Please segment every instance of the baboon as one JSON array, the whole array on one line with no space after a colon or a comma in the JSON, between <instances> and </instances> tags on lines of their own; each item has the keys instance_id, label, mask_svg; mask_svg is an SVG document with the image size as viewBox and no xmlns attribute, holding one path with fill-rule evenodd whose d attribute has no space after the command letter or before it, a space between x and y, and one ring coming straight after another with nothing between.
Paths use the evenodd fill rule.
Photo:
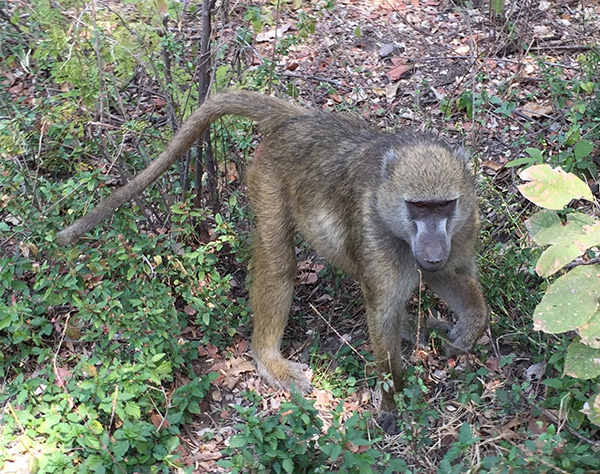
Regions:
<instances>
[{"instance_id":1,"label":"baboon","mask_svg":"<svg viewBox=\"0 0 600 474\"><path fill-rule=\"evenodd\" d=\"M405 131L391 133L379 131L361 120L319 111L310 111L293 103L256 93L239 91L216 95L193 113L159 156L130 182L115 192L86 215L56 235L56 241L63 246L72 243L141 191L170 167L216 119L229 114L247 117L257 122L266 134L247 172L248 192L256 223L253 251L253 274L251 300L254 316L252 347L259 373L271 384L288 389L292 385L306 393L313 388L299 365L283 358L279 348L291 307L297 264L293 239L298 232L318 253L359 282L364 296L369 332L379 370L390 374L396 388L402 384L402 342L413 338L406 303L421 278L456 311L457 323L448 327L448 353L471 351L488 324L487 308L478 280L474 259L479 220L472 174L465 159L432 135ZM394 408L393 393L385 392L381 406L384 415Z\"/></svg>"}]
</instances>

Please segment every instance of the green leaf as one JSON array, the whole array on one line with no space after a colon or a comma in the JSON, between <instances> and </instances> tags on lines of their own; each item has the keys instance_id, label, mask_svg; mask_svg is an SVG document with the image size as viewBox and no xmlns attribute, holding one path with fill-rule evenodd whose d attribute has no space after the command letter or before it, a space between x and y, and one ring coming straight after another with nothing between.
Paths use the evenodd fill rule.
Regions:
<instances>
[{"instance_id":1,"label":"green leaf","mask_svg":"<svg viewBox=\"0 0 600 474\"><path fill-rule=\"evenodd\" d=\"M587 380L600 376L600 349L590 347L575 339L568 347L565 361L564 374L580 379Z\"/></svg>"},{"instance_id":2,"label":"green leaf","mask_svg":"<svg viewBox=\"0 0 600 474\"><path fill-rule=\"evenodd\" d=\"M137 268L133 266L131 266L128 270L126 275L126 279L127 281L131 281L135 274L136 274Z\"/></svg>"},{"instance_id":3,"label":"green leaf","mask_svg":"<svg viewBox=\"0 0 600 474\"><path fill-rule=\"evenodd\" d=\"M582 139L577 144L574 149L574 155L577 160L579 160L588 156L592 153L594 147L593 143L588 140Z\"/></svg>"},{"instance_id":4,"label":"green leaf","mask_svg":"<svg viewBox=\"0 0 600 474\"><path fill-rule=\"evenodd\" d=\"M572 213L567 216L567 222L564 226L555 211L543 210L526 220L526 226L533 241L540 246L551 245L551 247L544 251L537 262L536 271L541 276L550 276L559 270L572 260L584 254L588 248L598 245L600 241L600 222L595 222L593 218L582 213Z\"/></svg>"},{"instance_id":5,"label":"green leaf","mask_svg":"<svg viewBox=\"0 0 600 474\"><path fill-rule=\"evenodd\" d=\"M530 157L523 157L513 160L510 161L505 164L505 168L510 168L524 165L529 166L534 164L536 162Z\"/></svg>"},{"instance_id":6,"label":"green leaf","mask_svg":"<svg viewBox=\"0 0 600 474\"><path fill-rule=\"evenodd\" d=\"M560 210L572 200L582 198L593 202L593 196L587 184L575 175L571 173L567 173L559 167L554 169L546 164L542 164L533 166L522 171L519 175L522 180L530 182L517 187L523 196L537 205L549 209Z\"/></svg>"},{"instance_id":7,"label":"green leaf","mask_svg":"<svg viewBox=\"0 0 600 474\"><path fill-rule=\"evenodd\" d=\"M141 411L139 405L133 402L126 402L125 407L125 412L129 415L136 419L140 419L141 417Z\"/></svg>"},{"instance_id":8,"label":"green leaf","mask_svg":"<svg viewBox=\"0 0 600 474\"><path fill-rule=\"evenodd\" d=\"M590 398L585 402L584 406L581 411L581 412L585 414L591 422L600 427L600 394L596 394Z\"/></svg>"},{"instance_id":9,"label":"green leaf","mask_svg":"<svg viewBox=\"0 0 600 474\"><path fill-rule=\"evenodd\" d=\"M0 318L0 330L4 329L9 326L10 326L13 320L14 315L9 313L10 314L6 314L1 317ZM16 322L17 318L15 318Z\"/></svg>"},{"instance_id":10,"label":"green leaf","mask_svg":"<svg viewBox=\"0 0 600 474\"><path fill-rule=\"evenodd\" d=\"M106 469L103 462L101 457L95 454L91 454L93 455L88 456L84 464L84 465L92 470L96 474L106 474Z\"/></svg>"},{"instance_id":11,"label":"green leaf","mask_svg":"<svg viewBox=\"0 0 600 474\"><path fill-rule=\"evenodd\" d=\"M598 326L596 319L600 317L598 310L598 300L600 296L600 265L591 265L577 267L555 281L548 289L534 313L534 329L554 334L582 328L582 330Z\"/></svg>"},{"instance_id":12,"label":"green leaf","mask_svg":"<svg viewBox=\"0 0 600 474\"><path fill-rule=\"evenodd\" d=\"M464 445L469 444L471 443L473 439L473 435L470 427L468 423L463 423L460 428L459 430L459 434L458 439L460 443Z\"/></svg>"},{"instance_id":13,"label":"green leaf","mask_svg":"<svg viewBox=\"0 0 600 474\"><path fill-rule=\"evenodd\" d=\"M524 151L532 158L540 164L543 163L543 156L542 151L536 148L531 147L527 147Z\"/></svg>"},{"instance_id":14,"label":"green leaf","mask_svg":"<svg viewBox=\"0 0 600 474\"><path fill-rule=\"evenodd\" d=\"M248 443L245 437L240 435L236 435L231 437L230 438L229 443L230 447L235 448L239 448L244 446Z\"/></svg>"},{"instance_id":15,"label":"green leaf","mask_svg":"<svg viewBox=\"0 0 600 474\"><path fill-rule=\"evenodd\" d=\"M130 444L128 440L120 440L122 441L117 441L112 444L111 448L114 455L118 460L122 459L127 451L129 450Z\"/></svg>"},{"instance_id":16,"label":"green leaf","mask_svg":"<svg viewBox=\"0 0 600 474\"><path fill-rule=\"evenodd\" d=\"M551 388L556 388L554 389L562 390L564 389L564 385L563 380L556 378L549 378L551 379L546 379L542 381L543 384Z\"/></svg>"},{"instance_id":17,"label":"green leaf","mask_svg":"<svg viewBox=\"0 0 600 474\"><path fill-rule=\"evenodd\" d=\"M525 222L529 235L536 244L540 246L544 246L555 242L556 229L562 225L561 221L558 215L555 211L547 210L541 210L541 211L533 215Z\"/></svg>"},{"instance_id":18,"label":"green leaf","mask_svg":"<svg viewBox=\"0 0 600 474\"><path fill-rule=\"evenodd\" d=\"M282 466L285 471L289 473L293 473L294 469L294 464L290 458L286 458L282 463Z\"/></svg>"},{"instance_id":19,"label":"green leaf","mask_svg":"<svg viewBox=\"0 0 600 474\"><path fill-rule=\"evenodd\" d=\"M403 460L399 459L393 459L389 460L388 466L384 472L384 474L392 474L398 472L410 472L408 469L407 463Z\"/></svg>"},{"instance_id":20,"label":"green leaf","mask_svg":"<svg viewBox=\"0 0 600 474\"><path fill-rule=\"evenodd\" d=\"M322 447L322 452L329 456L329 461L333 463L339 456L342 452L342 448L340 445L336 444L329 444Z\"/></svg>"}]
</instances>

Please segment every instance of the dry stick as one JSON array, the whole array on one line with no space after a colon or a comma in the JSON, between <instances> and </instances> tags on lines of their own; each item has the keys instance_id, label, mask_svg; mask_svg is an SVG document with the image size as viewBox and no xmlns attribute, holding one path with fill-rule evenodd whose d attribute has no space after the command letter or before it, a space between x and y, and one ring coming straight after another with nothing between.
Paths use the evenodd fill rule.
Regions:
<instances>
[{"instance_id":1,"label":"dry stick","mask_svg":"<svg viewBox=\"0 0 600 474\"><path fill-rule=\"evenodd\" d=\"M552 51L556 50L563 51L586 51L592 49L592 46L580 45L559 45L555 46L551 45L543 45L539 46L533 46L528 49L531 51Z\"/></svg>"},{"instance_id":2,"label":"dry stick","mask_svg":"<svg viewBox=\"0 0 600 474\"><path fill-rule=\"evenodd\" d=\"M179 128L175 114L176 108L171 88L166 87L167 95L167 115L172 128L174 136ZM173 82L171 68L171 57L165 43L162 49L162 53L164 65L164 72L167 83L166 85L173 86ZM184 170L181 160L179 160L178 165L181 177L186 176L186 170ZM164 31L166 31L169 17L168 14L163 16L162 22Z\"/></svg>"},{"instance_id":3,"label":"dry stick","mask_svg":"<svg viewBox=\"0 0 600 474\"><path fill-rule=\"evenodd\" d=\"M336 86L341 87L344 85L338 81L318 76L314 75L303 75L292 73L286 72L281 74L283 77L287 77L303 79L307 80L311 79L317 81L329 83Z\"/></svg>"},{"instance_id":4,"label":"dry stick","mask_svg":"<svg viewBox=\"0 0 600 474\"><path fill-rule=\"evenodd\" d=\"M276 7L276 15L274 28L275 30L271 60L270 74L269 75L268 92L271 93L272 91L272 79L274 74L275 60L275 54L278 41L278 31L280 15L280 0L277 0Z\"/></svg>"},{"instance_id":5,"label":"dry stick","mask_svg":"<svg viewBox=\"0 0 600 474\"><path fill-rule=\"evenodd\" d=\"M0 17L6 21L12 27L18 32L21 38L29 38L30 36L23 32L18 25L13 23L11 20L10 16L6 13L2 7L0 7Z\"/></svg>"},{"instance_id":6,"label":"dry stick","mask_svg":"<svg viewBox=\"0 0 600 474\"><path fill-rule=\"evenodd\" d=\"M419 282L418 301L417 328L416 339L416 343L415 350L418 350L420 346L420 336L421 324L423 317L421 306L422 288L422 272L419 267L417 269L419 276Z\"/></svg>"},{"instance_id":7,"label":"dry stick","mask_svg":"<svg viewBox=\"0 0 600 474\"><path fill-rule=\"evenodd\" d=\"M99 122L103 120L104 106L103 96L104 94L104 83L102 71L102 61L100 51L99 33L96 21L96 13L97 9L96 0L92 0L91 4L92 22L94 34L94 47L96 58L98 71L99 93L99 98L98 107L96 110L96 118Z\"/></svg>"},{"instance_id":8,"label":"dry stick","mask_svg":"<svg viewBox=\"0 0 600 474\"><path fill-rule=\"evenodd\" d=\"M196 158L195 175L196 195L194 201L197 208L201 208L202 188L202 171L206 171L208 178L207 184L212 208L215 214L218 210L219 199L218 194L217 175L210 136L210 131L208 128L196 142ZM209 0L202 0L202 32L200 48L200 54L198 70L198 106L202 105L207 98L209 93L211 62L210 37L212 33L211 14L211 10L214 3ZM201 161L204 156L204 163Z\"/></svg>"},{"instance_id":9,"label":"dry stick","mask_svg":"<svg viewBox=\"0 0 600 474\"><path fill-rule=\"evenodd\" d=\"M386 0L386 2L391 9L395 12L403 23L412 28L416 31L423 35L423 36L430 37L433 35L417 27L406 19L404 15L395 7L396 6L389 1L391 0Z\"/></svg>"},{"instance_id":10,"label":"dry stick","mask_svg":"<svg viewBox=\"0 0 600 474\"><path fill-rule=\"evenodd\" d=\"M127 472L115 458L109 449L102 441L89 424L86 418L81 415L74 400L66 388L63 377L58 374L57 358L65 338L70 318L70 314L68 312L64 325L60 340L57 348L54 354L53 361L53 370L57 381L62 383L58 384L62 389L67 397L70 406L75 413L79 416L81 420L100 445L103 451L104 451L109 455L111 459L121 470L125 474Z\"/></svg>"},{"instance_id":11,"label":"dry stick","mask_svg":"<svg viewBox=\"0 0 600 474\"><path fill-rule=\"evenodd\" d=\"M330 322L326 320L322 314L317 310L315 306L309 303L309 305L314 312L324 321L327 325L339 338L345 345L347 345L367 366L369 363L360 352L346 341L338 331L332 326ZM378 367L373 367L373 369L378 376L382 381L387 378L376 368Z\"/></svg>"},{"instance_id":12,"label":"dry stick","mask_svg":"<svg viewBox=\"0 0 600 474\"><path fill-rule=\"evenodd\" d=\"M596 448L600 448L600 443L592 441L592 440L585 437L565 424L563 424L564 429L566 429L571 435L588 444ZM539 410L542 414L548 418L554 423L558 425L562 424L560 420L557 417L547 410L541 407L534 403L535 408Z\"/></svg>"}]
</instances>

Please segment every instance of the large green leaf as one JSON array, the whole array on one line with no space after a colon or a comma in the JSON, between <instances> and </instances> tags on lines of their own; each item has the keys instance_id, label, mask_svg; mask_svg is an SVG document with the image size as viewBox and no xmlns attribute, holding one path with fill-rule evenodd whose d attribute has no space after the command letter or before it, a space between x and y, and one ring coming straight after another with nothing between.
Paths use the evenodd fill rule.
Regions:
<instances>
[{"instance_id":1,"label":"large green leaf","mask_svg":"<svg viewBox=\"0 0 600 474\"><path fill-rule=\"evenodd\" d=\"M572 200L582 198L591 201L593 200L593 196L587 184L575 175L571 173L566 172L559 167L554 169L549 165L545 164L531 166L521 171L519 175L522 180L529 181L528 183L518 186L519 191L528 199L537 205L544 208L556 210L560 210Z\"/></svg>"},{"instance_id":2,"label":"large green leaf","mask_svg":"<svg viewBox=\"0 0 600 474\"><path fill-rule=\"evenodd\" d=\"M535 310L534 317L534 329L550 333L559 333L571 330L579 330L585 334L588 339L595 339L595 333L600 315L598 310L600 294L600 265L590 265L577 267L555 281L548 289L542 300Z\"/></svg>"},{"instance_id":3,"label":"large green leaf","mask_svg":"<svg viewBox=\"0 0 600 474\"><path fill-rule=\"evenodd\" d=\"M600 376L600 349L590 347L577 340L575 340L569 345L565 362L564 374L583 380L591 379Z\"/></svg>"},{"instance_id":4,"label":"large green leaf","mask_svg":"<svg viewBox=\"0 0 600 474\"><path fill-rule=\"evenodd\" d=\"M547 210L542 210L529 218L526 223L530 236L535 243L541 246L552 245L541 254L536 266L537 273L541 276L550 276L559 270L574 259L582 255L590 247L600 244L600 222L595 222L593 218L585 214L576 212L568 215L566 224L562 224L556 212Z\"/></svg>"},{"instance_id":5,"label":"large green leaf","mask_svg":"<svg viewBox=\"0 0 600 474\"><path fill-rule=\"evenodd\" d=\"M583 409L580 411L585 414L591 422L600 427L600 394L596 394L589 398L587 402L585 403Z\"/></svg>"}]
</instances>

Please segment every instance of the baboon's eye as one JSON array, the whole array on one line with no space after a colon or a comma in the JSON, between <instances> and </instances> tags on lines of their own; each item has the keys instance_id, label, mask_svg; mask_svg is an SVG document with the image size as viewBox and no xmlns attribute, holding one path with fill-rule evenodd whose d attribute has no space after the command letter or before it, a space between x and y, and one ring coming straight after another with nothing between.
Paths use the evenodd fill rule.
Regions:
<instances>
[{"instance_id":1,"label":"baboon's eye","mask_svg":"<svg viewBox=\"0 0 600 474\"><path fill-rule=\"evenodd\" d=\"M443 208L447 207L450 203L450 201L446 201L442 202L439 202L438 205L439 208Z\"/></svg>"}]
</instances>

